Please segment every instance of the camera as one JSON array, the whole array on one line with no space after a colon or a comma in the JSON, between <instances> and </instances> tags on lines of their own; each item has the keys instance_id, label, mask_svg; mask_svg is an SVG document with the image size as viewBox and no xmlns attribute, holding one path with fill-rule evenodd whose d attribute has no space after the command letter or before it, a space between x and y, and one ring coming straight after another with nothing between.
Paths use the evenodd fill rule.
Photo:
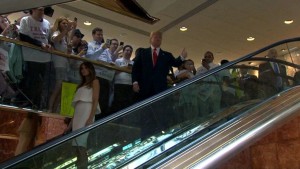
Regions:
<instances>
[{"instance_id":1,"label":"camera","mask_svg":"<svg viewBox=\"0 0 300 169\"><path fill-rule=\"evenodd\" d=\"M86 51L88 50L88 44L84 43L81 43L82 47L83 45L83 50Z\"/></svg>"},{"instance_id":2,"label":"camera","mask_svg":"<svg viewBox=\"0 0 300 169\"><path fill-rule=\"evenodd\" d=\"M110 39L107 39L106 42L107 45L110 45Z\"/></svg>"},{"instance_id":3,"label":"camera","mask_svg":"<svg viewBox=\"0 0 300 169\"><path fill-rule=\"evenodd\" d=\"M86 41L81 40L78 47L80 52L82 50L87 51L88 49L88 43L87 45Z\"/></svg>"}]
</instances>

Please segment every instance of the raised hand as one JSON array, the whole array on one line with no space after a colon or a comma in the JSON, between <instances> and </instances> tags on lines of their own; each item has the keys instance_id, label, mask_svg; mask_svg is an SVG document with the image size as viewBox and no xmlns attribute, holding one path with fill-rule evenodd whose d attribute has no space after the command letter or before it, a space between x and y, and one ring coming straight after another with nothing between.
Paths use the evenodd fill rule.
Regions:
<instances>
[{"instance_id":1,"label":"raised hand","mask_svg":"<svg viewBox=\"0 0 300 169\"><path fill-rule=\"evenodd\" d=\"M184 47L181 53L181 55L183 58L187 58L188 54L185 48Z\"/></svg>"}]
</instances>

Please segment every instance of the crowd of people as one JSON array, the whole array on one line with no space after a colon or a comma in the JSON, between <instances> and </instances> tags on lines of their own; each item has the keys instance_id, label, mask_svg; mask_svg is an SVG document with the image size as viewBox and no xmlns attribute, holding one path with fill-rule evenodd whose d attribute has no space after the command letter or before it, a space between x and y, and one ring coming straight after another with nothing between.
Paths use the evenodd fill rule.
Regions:
<instances>
[{"instance_id":1,"label":"crowd of people","mask_svg":"<svg viewBox=\"0 0 300 169\"><path fill-rule=\"evenodd\" d=\"M21 41L25 41L40 47L45 50L56 50L66 54L71 54L86 58L95 61L105 62L117 66L132 69L132 74L107 69L99 66L95 66L95 75L99 82L100 87L98 100L101 108L101 114L95 117L98 119L109 115L133 104L134 102L143 100L160 92L168 88L168 83L179 83L184 80L193 78L219 66L219 64L214 63L214 55L210 50L205 53L200 67L196 69L193 60L187 59L187 52L184 48L179 57L175 58L172 54L161 49L162 37L162 32L152 32L150 36L150 47L136 49L135 58L131 60L131 56L134 49L129 45L125 45L116 39L108 39L104 42L103 30L98 27L94 28L91 33L93 39L90 43L83 40L84 36L77 27L77 18L72 21L64 17L57 18L53 26L44 17L44 7L30 9L30 13L20 19L13 24L5 16L1 16L0 25L2 35L14 38L18 36ZM62 82L70 82L80 84L81 78L79 71L81 61L73 60L25 47L20 48L19 46L12 44L10 48L6 49L11 58L18 56L24 61L21 70L19 82L22 90L27 100L21 107L28 107L39 109L44 108L41 102L47 100L46 107L48 112L58 112L61 99ZM200 92L203 108L209 105L212 112L216 112L223 105L228 105L225 99L218 101L215 100L221 98L222 93L236 95L237 92L231 87L234 77L230 74L229 70L224 70L212 76L207 78L210 83L203 84L203 91ZM269 83L273 80L266 80L272 76L264 76L267 72L263 70L271 67L267 64L264 64L259 67L260 71L260 78L262 82ZM276 86L268 85L274 91L270 91L269 95L282 88L280 83ZM285 67L280 66L277 71L286 74ZM276 50L270 50L270 57L277 56ZM252 92L251 94L246 87L244 95L248 95L254 97ZM243 79L245 72L241 69L240 79ZM171 73L172 67L177 67L176 73ZM5 65L4 71L8 69L8 65ZM242 83L235 85L237 86L244 85ZM48 94L49 98L42 97ZM278 68L272 65L271 68ZM289 81L284 81L286 85ZM224 63L229 62L224 60Z\"/></svg>"},{"instance_id":2,"label":"crowd of people","mask_svg":"<svg viewBox=\"0 0 300 169\"><path fill-rule=\"evenodd\" d=\"M131 56L134 50L131 46L115 39L109 39L104 42L103 30L98 27L94 28L91 33L93 39L90 43L83 40L84 36L77 27L76 18L73 22L64 17L57 18L53 26L44 17L44 7L30 9L30 14L22 18L14 24L10 24L9 20L5 17L0 18L0 29L2 35L14 38L18 36L20 40L33 44L45 50L56 50L66 54L70 54L96 61L104 62L117 66L132 69L132 74L113 70L98 66L94 66L89 62L74 60L25 47L20 48L16 45L12 45L6 50L8 55L21 56L24 62L22 73L23 77L20 81L20 87L29 101L22 106L34 106L38 109L42 108L41 103L46 88L53 82L53 86L47 104L47 112L57 112L60 102L63 81L78 84L73 101L75 111L74 116L67 130L75 130L91 124L96 120L107 116L131 105L136 102L146 99L167 89L169 83L179 83L203 74L221 65L214 63L214 55L210 50L205 53L200 67L196 69L193 60L187 58L187 52L185 48L176 59L171 53L161 49L163 34L158 31L150 33L150 47L136 49L135 58L131 61ZM219 112L222 108L235 104L240 98L254 99L259 98L260 91L267 91L268 97L283 89L284 85L288 85L288 81L281 77L286 76L285 66L272 62L259 65L259 78L253 75L248 74L247 69L241 69L239 78L234 77L234 72L226 69L207 77L190 87L193 91L184 89L178 99L178 106L182 106L186 112L183 118L187 120ZM75 142L78 147L86 147L87 136L83 136ZM275 59L278 54L273 48L267 56ZM78 149L82 159L88 158L84 154L85 149ZM172 67L177 67L176 71L170 74ZM229 61L223 60L221 64L225 64ZM51 72L55 72L55 76L51 77ZM240 90L244 91L242 95L238 94ZM259 87L263 83L263 89ZM152 125L145 122L145 125Z\"/></svg>"}]
</instances>

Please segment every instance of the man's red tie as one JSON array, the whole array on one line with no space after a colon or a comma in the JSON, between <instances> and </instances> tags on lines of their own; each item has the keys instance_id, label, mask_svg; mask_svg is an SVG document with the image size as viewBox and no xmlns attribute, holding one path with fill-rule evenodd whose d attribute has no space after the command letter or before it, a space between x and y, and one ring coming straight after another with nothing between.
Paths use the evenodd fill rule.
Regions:
<instances>
[{"instance_id":1,"label":"man's red tie","mask_svg":"<svg viewBox=\"0 0 300 169\"><path fill-rule=\"evenodd\" d=\"M158 56L157 53L156 48L154 48L153 53L153 66L155 66L157 61Z\"/></svg>"}]
</instances>

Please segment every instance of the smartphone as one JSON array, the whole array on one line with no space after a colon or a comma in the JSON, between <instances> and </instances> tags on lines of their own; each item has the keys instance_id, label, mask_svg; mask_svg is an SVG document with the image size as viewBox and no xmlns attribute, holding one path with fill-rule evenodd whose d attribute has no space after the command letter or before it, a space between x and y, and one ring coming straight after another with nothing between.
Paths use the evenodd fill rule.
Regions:
<instances>
[{"instance_id":1,"label":"smartphone","mask_svg":"<svg viewBox=\"0 0 300 169\"><path fill-rule=\"evenodd\" d=\"M77 17L74 17L74 21L77 22Z\"/></svg>"},{"instance_id":2,"label":"smartphone","mask_svg":"<svg viewBox=\"0 0 300 169\"><path fill-rule=\"evenodd\" d=\"M120 46L124 45L124 42L120 42Z\"/></svg>"},{"instance_id":3,"label":"smartphone","mask_svg":"<svg viewBox=\"0 0 300 169\"><path fill-rule=\"evenodd\" d=\"M107 45L110 45L110 39L107 39L106 42Z\"/></svg>"}]
</instances>

